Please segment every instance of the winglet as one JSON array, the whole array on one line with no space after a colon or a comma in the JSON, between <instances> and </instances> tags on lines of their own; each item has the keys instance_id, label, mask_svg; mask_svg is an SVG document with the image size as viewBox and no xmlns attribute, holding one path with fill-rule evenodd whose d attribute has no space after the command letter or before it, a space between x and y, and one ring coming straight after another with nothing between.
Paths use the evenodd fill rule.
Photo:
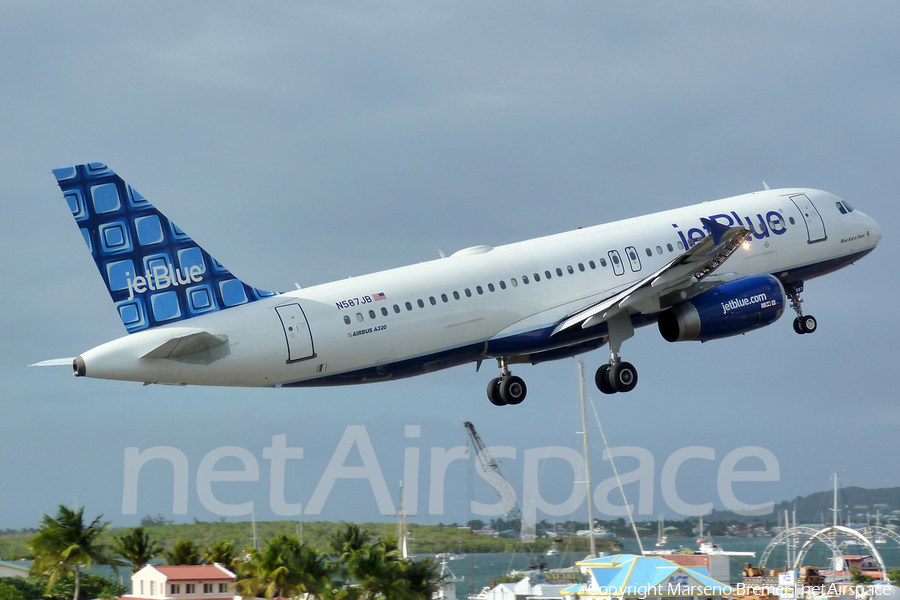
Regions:
<instances>
[{"instance_id":1,"label":"winglet","mask_svg":"<svg viewBox=\"0 0 900 600\"><path fill-rule=\"evenodd\" d=\"M724 235L729 229L729 227L718 222L707 218L700 218L701 222L706 230L712 235L714 244L718 247Z\"/></svg>"}]
</instances>

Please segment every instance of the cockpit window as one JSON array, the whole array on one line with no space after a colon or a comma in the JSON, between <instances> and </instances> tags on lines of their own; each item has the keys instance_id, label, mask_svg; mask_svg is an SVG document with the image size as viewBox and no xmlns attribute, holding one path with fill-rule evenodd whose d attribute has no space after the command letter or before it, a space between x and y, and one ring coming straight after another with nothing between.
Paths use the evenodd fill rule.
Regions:
<instances>
[{"instance_id":1,"label":"cockpit window","mask_svg":"<svg viewBox=\"0 0 900 600\"><path fill-rule=\"evenodd\" d=\"M843 200L839 200L841 201L836 202L836 206L842 214L847 214L853 211L854 207L850 204Z\"/></svg>"}]
</instances>

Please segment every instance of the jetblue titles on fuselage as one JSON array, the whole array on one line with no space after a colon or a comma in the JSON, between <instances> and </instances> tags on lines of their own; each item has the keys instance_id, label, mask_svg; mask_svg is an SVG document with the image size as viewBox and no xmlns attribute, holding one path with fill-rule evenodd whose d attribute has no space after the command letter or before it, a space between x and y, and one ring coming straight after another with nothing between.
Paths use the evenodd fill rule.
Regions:
<instances>
[{"instance_id":1,"label":"jetblue titles on fuselage","mask_svg":"<svg viewBox=\"0 0 900 600\"><path fill-rule=\"evenodd\" d=\"M501 373L487 387L493 404L518 404L526 396L525 382L510 372L510 365L561 359L609 345L609 361L596 371L595 384L605 393L630 391L638 382L635 367L619 358L622 344L634 334L634 328L656 323L666 341L712 341L762 328L778 320L789 305L798 313L793 325L797 333L815 332L816 320L799 309L803 282L847 266L875 249L882 233L876 222L831 193L808 189L768 190L497 247L476 246L442 259L278 294L262 291L240 281L103 163L92 163L53 171L129 335L87 351L73 360L76 375L154 383L274 387L354 384L396 379L495 358Z\"/></svg>"}]
</instances>

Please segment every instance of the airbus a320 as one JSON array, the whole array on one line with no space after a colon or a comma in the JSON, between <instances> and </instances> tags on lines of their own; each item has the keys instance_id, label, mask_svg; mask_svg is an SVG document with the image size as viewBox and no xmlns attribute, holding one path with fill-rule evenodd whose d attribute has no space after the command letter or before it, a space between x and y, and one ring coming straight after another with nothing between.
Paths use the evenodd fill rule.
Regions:
<instances>
[{"instance_id":1,"label":"airbus a320","mask_svg":"<svg viewBox=\"0 0 900 600\"><path fill-rule=\"evenodd\" d=\"M527 395L526 383L510 371L512 365L556 360L608 346L610 360L595 372L596 386L606 394L632 391L639 380L635 366L621 358L622 346L639 327L655 324L668 342L707 341L742 334L775 323L790 305L794 312L793 330L808 335L817 329L816 319L800 309L804 281L841 269L871 252L880 242L881 229L874 220L833 194L812 189L766 190L496 247L474 246L437 260L281 293L262 291L238 279L105 164L89 163L53 171L128 334L71 358L44 361L37 366L67 364L76 376L175 385L302 387L374 383L414 376L469 363L496 360L500 375L489 381L486 395L494 405L520 404Z\"/></svg>"}]
</instances>

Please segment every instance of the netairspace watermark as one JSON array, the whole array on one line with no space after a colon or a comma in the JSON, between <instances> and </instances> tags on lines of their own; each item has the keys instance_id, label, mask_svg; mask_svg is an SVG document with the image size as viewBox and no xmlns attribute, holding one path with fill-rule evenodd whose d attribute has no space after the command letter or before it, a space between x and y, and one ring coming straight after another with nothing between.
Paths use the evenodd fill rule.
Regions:
<instances>
[{"instance_id":1,"label":"netairspace watermark","mask_svg":"<svg viewBox=\"0 0 900 600\"><path fill-rule=\"evenodd\" d=\"M381 515L397 513L365 425L352 425L347 427L306 505L287 502L285 498L286 461L304 459L304 448L288 446L286 433L272 436L271 445L262 449L263 459L269 461L269 500L272 513L284 517L320 514L338 480L367 480ZM521 510L523 538L533 534L539 512L551 517L569 516L582 506L586 497L586 473L584 457L577 451L564 445L525 449L522 455L524 466ZM218 500L211 489L214 482L255 482L260 480L260 463L249 450L237 446L223 446L206 453L196 471L196 491L200 502L205 509L221 517L248 515L254 511L254 501L232 504ZM737 498L733 489L734 482L775 482L780 480L780 466L773 452L761 447L745 446L729 451L719 463L716 480L718 499L726 509L747 516L770 515L775 503L747 504ZM638 483L637 502L628 506L612 504L607 498L619 487L614 476L600 482L594 489L594 506L601 514L621 518L629 513L648 515L655 514L653 506L656 462L650 450L635 446L620 446L603 451L603 461L628 457L638 461L637 469L620 475L622 485ZM137 515L139 478L142 468L150 461L168 461L173 468L173 514L188 514L189 463L183 451L171 446L156 446L148 448L126 447L124 453L124 480L122 514ZM691 504L681 499L676 489L679 470L688 460L716 461L716 452L712 447L690 446L674 451L663 463L659 482L662 498L670 511L689 516L707 515L713 508L713 502ZM443 515L446 477L449 466L456 461L473 459L465 445L451 448L432 447L428 458L427 507L428 515ZM567 461L573 474L568 498L557 504L542 497L539 483L540 466L550 459ZM421 447L408 447L404 449L403 506L407 515L419 512ZM516 495L509 483L501 478L488 476L479 469L479 474L504 499L492 504L470 501L470 512L477 516L496 517L506 515L513 507ZM520 453L512 446L494 446L486 449L494 458L517 459ZM737 463L746 457L762 460L762 470L735 470ZM238 470L216 470L216 463L225 458L238 459L244 468ZM421 427L409 424L405 429L405 437L421 438ZM348 458L354 450L361 456L362 466L347 466Z\"/></svg>"}]
</instances>

